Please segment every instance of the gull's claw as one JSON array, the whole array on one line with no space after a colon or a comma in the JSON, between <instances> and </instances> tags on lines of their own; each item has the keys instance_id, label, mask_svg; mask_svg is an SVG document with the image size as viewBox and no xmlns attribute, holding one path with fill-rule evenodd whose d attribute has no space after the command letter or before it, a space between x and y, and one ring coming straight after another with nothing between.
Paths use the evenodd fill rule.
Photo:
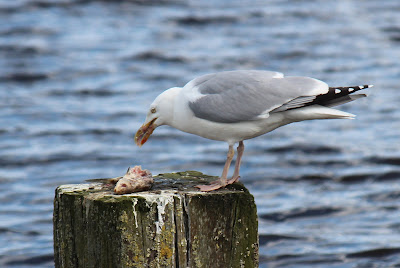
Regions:
<instances>
[{"instance_id":1,"label":"gull's claw","mask_svg":"<svg viewBox=\"0 0 400 268\"><path fill-rule=\"evenodd\" d=\"M200 190L205 192L212 191L225 187L228 184L222 182L221 180L217 180L212 182L208 185L196 185L195 187L200 189Z\"/></svg>"},{"instance_id":2,"label":"gull's claw","mask_svg":"<svg viewBox=\"0 0 400 268\"><path fill-rule=\"evenodd\" d=\"M240 176L235 176L237 177L233 177L227 181L228 184L232 184L239 181Z\"/></svg>"}]
</instances>

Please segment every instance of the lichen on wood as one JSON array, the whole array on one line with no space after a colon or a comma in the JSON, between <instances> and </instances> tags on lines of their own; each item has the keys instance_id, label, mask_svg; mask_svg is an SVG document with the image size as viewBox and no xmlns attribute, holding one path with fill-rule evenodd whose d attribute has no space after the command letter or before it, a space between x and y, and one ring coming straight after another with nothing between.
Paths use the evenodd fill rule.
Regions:
<instances>
[{"instance_id":1,"label":"lichen on wood","mask_svg":"<svg viewBox=\"0 0 400 268\"><path fill-rule=\"evenodd\" d=\"M253 197L242 184L234 184L224 189L207 193L199 191L193 186L216 179L196 171L178 172L153 177L155 182L151 191L120 195L113 194L112 189L107 189L101 183L74 185L64 185L57 188L54 204L54 243L56 267L258 267L258 227L255 203Z\"/></svg>"}]
</instances>

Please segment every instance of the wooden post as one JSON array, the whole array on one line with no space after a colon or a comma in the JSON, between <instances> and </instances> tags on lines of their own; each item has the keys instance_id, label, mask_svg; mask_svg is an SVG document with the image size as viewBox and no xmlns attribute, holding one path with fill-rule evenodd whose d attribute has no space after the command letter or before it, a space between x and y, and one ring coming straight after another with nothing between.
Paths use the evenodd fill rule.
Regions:
<instances>
[{"instance_id":1,"label":"wooden post","mask_svg":"<svg viewBox=\"0 0 400 268\"><path fill-rule=\"evenodd\" d=\"M59 186L56 190L54 205L54 246L56 267L254 267L258 267L258 224L254 198L242 184L234 184L225 189L208 193L201 192L192 186L215 179L194 171L162 174L155 177L155 184L151 191L122 195L116 195L109 189L98 183Z\"/></svg>"}]
</instances>

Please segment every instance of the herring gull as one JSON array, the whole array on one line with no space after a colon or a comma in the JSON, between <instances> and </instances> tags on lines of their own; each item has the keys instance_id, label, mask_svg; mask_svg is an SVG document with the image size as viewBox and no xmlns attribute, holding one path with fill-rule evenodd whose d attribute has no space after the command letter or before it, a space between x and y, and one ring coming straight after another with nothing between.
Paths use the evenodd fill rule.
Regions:
<instances>
[{"instance_id":1,"label":"herring gull","mask_svg":"<svg viewBox=\"0 0 400 268\"><path fill-rule=\"evenodd\" d=\"M194 134L209 139L228 142L229 148L226 161L220 178L208 185L196 185L201 191L210 191L222 188L239 180L239 171L244 148L243 141L256 137L293 122L317 119L353 119L356 115L330 108L345 103L367 96L363 94L351 94L355 92L373 86L368 85L345 87L330 87L324 82L313 78L289 76L285 77L282 73L270 71L250 70L242 70L240 71L229 71L209 74L201 76L190 81L183 87L173 87L160 94L150 106L145 122L135 135L135 142L139 147L145 143L156 127L163 125L168 125L185 132ZM238 142L237 155L233 176L229 179L227 177L230 165L234 155L233 145Z\"/></svg>"}]
</instances>

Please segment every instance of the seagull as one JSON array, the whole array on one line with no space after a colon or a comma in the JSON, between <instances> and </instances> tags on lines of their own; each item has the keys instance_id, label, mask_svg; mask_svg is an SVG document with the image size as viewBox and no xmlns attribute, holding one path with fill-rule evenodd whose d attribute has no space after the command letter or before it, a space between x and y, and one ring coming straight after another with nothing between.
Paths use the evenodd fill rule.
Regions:
<instances>
[{"instance_id":1,"label":"seagull","mask_svg":"<svg viewBox=\"0 0 400 268\"><path fill-rule=\"evenodd\" d=\"M207 185L196 185L201 191L211 191L219 189L238 181L241 162L244 150L244 141L262 135L287 124L306 120L321 119L353 119L355 115L331 108L366 96L365 94L351 94L360 90L372 87L372 85L368 85L345 87L329 87L325 82L309 77L285 76L280 72L257 70L239 70L214 73L201 76L190 81L183 87L173 87L161 93L151 104L144 123L137 132L135 136L135 142L139 147L143 145L158 126L168 125L182 131L200 136L208 139L227 142L229 146L226 161L220 178ZM233 146L238 143L236 161L233 176L228 180L228 171L235 153Z\"/></svg>"}]
</instances>

